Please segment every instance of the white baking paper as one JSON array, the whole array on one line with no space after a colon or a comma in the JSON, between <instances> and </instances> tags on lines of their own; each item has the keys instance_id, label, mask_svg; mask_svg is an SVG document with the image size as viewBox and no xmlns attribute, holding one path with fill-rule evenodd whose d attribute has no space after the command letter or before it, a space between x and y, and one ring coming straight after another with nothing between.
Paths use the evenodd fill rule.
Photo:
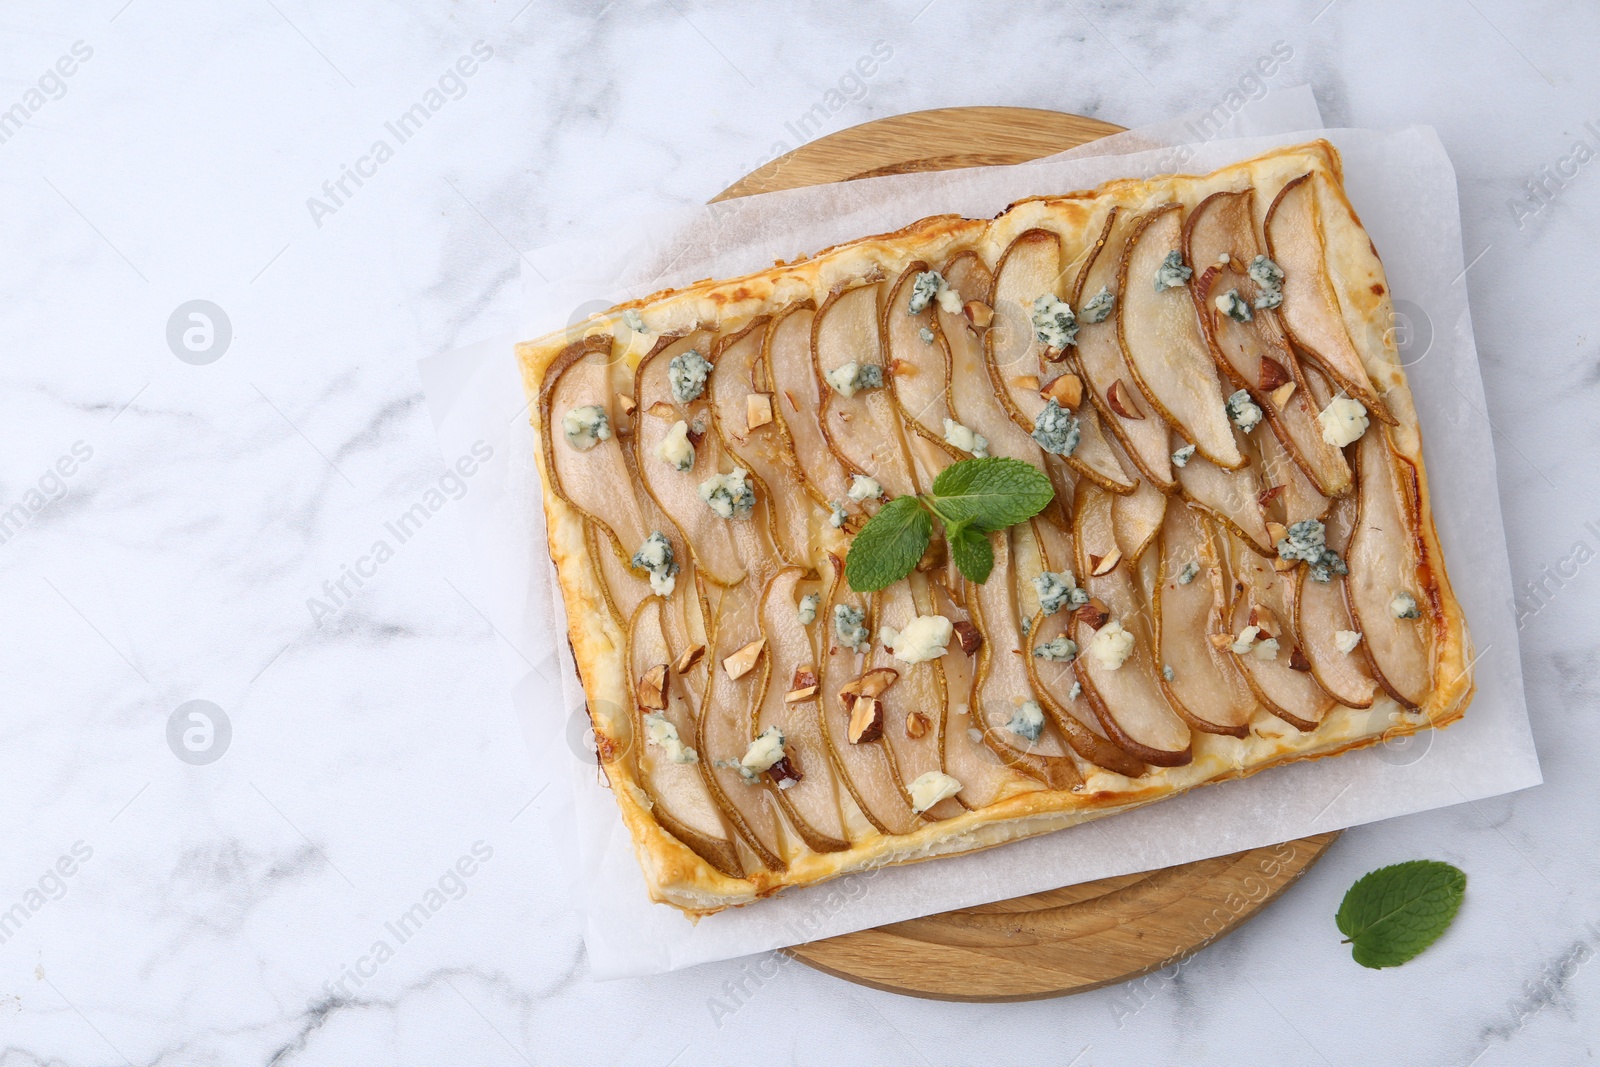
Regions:
<instances>
[{"instance_id":1,"label":"white baking paper","mask_svg":"<svg viewBox=\"0 0 1600 1067\"><path fill-rule=\"evenodd\" d=\"M484 441L495 453L459 506L472 544L470 596L496 629L541 796L529 810L558 836L557 862L568 870L594 976L608 978L657 973L1079 882L1199 859L1526 788L1542 780L1527 720L1492 442L1467 305L1454 169L1433 130L1321 130L1309 92L1276 94L1234 116L1228 133L1286 132L1173 146L1195 134L1183 119L1115 138L1134 154L1078 153L1015 167L897 176L764 196L676 215L633 243L603 240L527 257L528 337L539 335L628 297L697 278L745 273L772 262L941 211L988 217L1019 197L1087 188L1107 179L1180 170L1202 173L1275 146L1326 136L1344 153L1346 189L1384 259L1424 437L1426 462L1444 557L1476 642L1478 693L1462 723L1387 746L1270 771L989 852L863 873L691 922L674 909L649 902L631 843L587 748L582 695L564 637L565 623L546 547L531 430L509 335L422 362L419 367L447 463Z\"/></svg>"}]
</instances>

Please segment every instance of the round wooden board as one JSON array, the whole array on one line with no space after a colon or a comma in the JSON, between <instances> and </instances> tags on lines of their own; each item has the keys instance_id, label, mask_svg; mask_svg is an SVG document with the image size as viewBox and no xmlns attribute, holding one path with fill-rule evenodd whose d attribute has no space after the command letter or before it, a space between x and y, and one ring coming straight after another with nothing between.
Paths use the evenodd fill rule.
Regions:
<instances>
[{"instance_id":1,"label":"round wooden board","mask_svg":"<svg viewBox=\"0 0 1600 1067\"><path fill-rule=\"evenodd\" d=\"M1322 855L1338 835L1334 832L1154 871L1110 878L844 935L790 948L789 954L822 971L861 984L906 995L958 1001L1016 1001L1061 996L1135 978L1174 963L1226 935L1284 891ZM873 121L817 139L764 165L719 194L714 200L880 175L1027 162L1121 131L1122 127L1080 116L1025 108L971 107L928 110Z\"/></svg>"}]
</instances>

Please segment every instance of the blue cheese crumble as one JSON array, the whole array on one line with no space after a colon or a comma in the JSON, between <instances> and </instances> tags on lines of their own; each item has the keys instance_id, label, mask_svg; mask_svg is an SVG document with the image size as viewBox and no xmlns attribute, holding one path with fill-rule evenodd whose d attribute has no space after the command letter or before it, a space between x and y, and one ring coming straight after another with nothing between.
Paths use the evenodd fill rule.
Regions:
<instances>
[{"instance_id":1,"label":"blue cheese crumble","mask_svg":"<svg viewBox=\"0 0 1600 1067\"><path fill-rule=\"evenodd\" d=\"M563 429L565 438L570 447L581 452L586 452L601 442L611 438L612 434L604 408L599 405L584 405L572 409L563 417Z\"/></svg>"},{"instance_id":2,"label":"blue cheese crumble","mask_svg":"<svg viewBox=\"0 0 1600 1067\"><path fill-rule=\"evenodd\" d=\"M970 453L974 458L983 458L988 456L987 446L989 442L987 438L956 421L947 417L943 419L944 441L959 450Z\"/></svg>"},{"instance_id":3,"label":"blue cheese crumble","mask_svg":"<svg viewBox=\"0 0 1600 1067\"><path fill-rule=\"evenodd\" d=\"M958 779L939 771L926 771L907 786L913 812L920 813L959 793L963 787Z\"/></svg>"},{"instance_id":4,"label":"blue cheese crumble","mask_svg":"<svg viewBox=\"0 0 1600 1067\"><path fill-rule=\"evenodd\" d=\"M934 335L930 327L924 327L919 330L918 336L924 344L933 344L934 340Z\"/></svg>"},{"instance_id":5,"label":"blue cheese crumble","mask_svg":"<svg viewBox=\"0 0 1600 1067\"><path fill-rule=\"evenodd\" d=\"M1185 467L1189 461L1195 454L1196 450L1196 446L1192 444L1188 444L1181 447L1173 452L1171 456L1171 460L1174 465L1179 468Z\"/></svg>"},{"instance_id":6,"label":"blue cheese crumble","mask_svg":"<svg viewBox=\"0 0 1600 1067\"><path fill-rule=\"evenodd\" d=\"M695 449L688 436L689 428L685 421L677 420L655 449L656 456L674 470L684 472L690 470L694 465L696 454Z\"/></svg>"},{"instance_id":7,"label":"blue cheese crumble","mask_svg":"<svg viewBox=\"0 0 1600 1067\"><path fill-rule=\"evenodd\" d=\"M715 514L725 519L749 520L755 504L755 493L747 478L747 472L742 468L736 467L728 474L715 474L699 485L699 496Z\"/></svg>"},{"instance_id":8,"label":"blue cheese crumble","mask_svg":"<svg viewBox=\"0 0 1600 1067\"><path fill-rule=\"evenodd\" d=\"M923 311L932 303L936 301L941 309L950 314L959 314L963 310L959 294L948 286L946 281L938 271L925 271L919 273L913 281L911 293L908 303L908 314L915 315Z\"/></svg>"},{"instance_id":9,"label":"blue cheese crumble","mask_svg":"<svg viewBox=\"0 0 1600 1067\"><path fill-rule=\"evenodd\" d=\"M1100 291L1082 306L1079 313L1080 322L1091 324L1101 323L1111 314L1114 304L1114 297L1107 286L1103 286Z\"/></svg>"},{"instance_id":10,"label":"blue cheese crumble","mask_svg":"<svg viewBox=\"0 0 1600 1067\"><path fill-rule=\"evenodd\" d=\"M1071 455L1079 443L1080 429L1078 420L1060 407L1056 399L1051 397L1036 418L1031 436L1041 448L1048 452L1064 456Z\"/></svg>"},{"instance_id":11,"label":"blue cheese crumble","mask_svg":"<svg viewBox=\"0 0 1600 1067\"><path fill-rule=\"evenodd\" d=\"M883 496L883 491L879 482L871 477L857 474L852 477L852 481L847 493L851 500L859 502L878 499Z\"/></svg>"},{"instance_id":12,"label":"blue cheese crumble","mask_svg":"<svg viewBox=\"0 0 1600 1067\"><path fill-rule=\"evenodd\" d=\"M829 525L836 529L841 528L845 525L848 517L841 501L831 501L830 506Z\"/></svg>"},{"instance_id":13,"label":"blue cheese crumble","mask_svg":"<svg viewBox=\"0 0 1600 1067\"><path fill-rule=\"evenodd\" d=\"M1361 402L1347 396L1341 395L1331 399L1329 404L1318 416L1321 437L1328 444L1336 448L1342 448L1360 439L1369 427L1368 411Z\"/></svg>"},{"instance_id":14,"label":"blue cheese crumble","mask_svg":"<svg viewBox=\"0 0 1600 1067\"><path fill-rule=\"evenodd\" d=\"M1347 566L1340 556L1325 544L1326 531L1324 524L1320 520L1308 519L1295 523L1288 528L1286 537L1279 540L1276 547L1280 559L1307 562L1311 579L1321 584L1329 584L1333 575L1344 575L1348 573Z\"/></svg>"},{"instance_id":15,"label":"blue cheese crumble","mask_svg":"<svg viewBox=\"0 0 1600 1067\"><path fill-rule=\"evenodd\" d=\"M1181 570L1177 578L1178 585L1186 585L1192 582L1199 573L1199 567L1196 562L1190 561L1185 564Z\"/></svg>"},{"instance_id":16,"label":"blue cheese crumble","mask_svg":"<svg viewBox=\"0 0 1600 1067\"><path fill-rule=\"evenodd\" d=\"M797 610L797 618L801 625L808 626L815 622L821 598L819 594L811 593L802 597Z\"/></svg>"},{"instance_id":17,"label":"blue cheese crumble","mask_svg":"<svg viewBox=\"0 0 1600 1067\"><path fill-rule=\"evenodd\" d=\"M869 635L865 624L865 613L863 609L839 603L834 609L834 631L840 643L858 653L865 653L869 646Z\"/></svg>"},{"instance_id":18,"label":"blue cheese crumble","mask_svg":"<svg viewBox=\"0 0 1600 1067\"><path fill-rule=\"evenodd\" d=\"M631 566L648 572L652 591L661 596L670 596L675 588L675 576L680 569L669 541L660 531L653 531L631 558Z\"/></svg>"},{"instance_id":19,"label":"blue cheese crumble","mask_svg":"<svg viewBox=\"0 0 1600 1067\"><path fill-rule=\"evenodd\" d=\"M1161 669L1161 673L1164 680L1170 683L1174 680L1175 675L1172 666L1164 664Z\"/></svg>"},{"instance_id":20,"label":"blue cheese crumble","mask_svg":"<svg viewBox=\"0 0 1600 1067\"><path fill-rule=\"evenodd\" d=\"M1263 416L1262 410L1253 400L1247 390L1241 389L1229 396L1226 402L1226 411L1232 423L1243 432L1248 434L1259 424Z\"/></svg>"},{"instance_id":21,"label":"blue cheese crumble","mask_svg":"<svg viewBox=\"0 0 1600 1067\"><path fill-rule=\"evenodd\" d=\"M1181 252L1175 249L1169 252L1157 270L1154 277L1155 288L1157 292L1186 285L1192 276L1192 268L1184 265Z\"/></svg>"},{"instance_id":22,"label":"blue cheese crumble","mask_svg":"<svg viewBox=\"0 0 1600 1067\"><path fill-rule=\"evenodd\" d=\"M1226 315L1237 322L1243 323L1251 321L1253 316L1249 303L1240 295L1238 290L1233 288L1215 298L1214 304L1218 311Z\"/></svg>"},{"instance_id":23,"label":"blue cheese crumble","mask_svg":"<svg viewBox=\"0 0 1600 1067\"><path fill-rule=\"evenodd\" d=\"M1390 611L1396 619L1410 620L1420 618L1419 606L1413 594L1406 590L1402 590L1395 595L1390 604Z\"/></svg>"},{"instance_id":24,"label":"blue cheese crumble","mask_svg":"<svg viewBox=\"0 0 1600 1067\"><path fill-rule=\"evenodd\" d=\"M1257 255L1248 266L1248 274L1261 290L1254 303L1254 307L1259 310L1278 308L1283 303L1282 285L1284 278L1284 272L1276 263L1264 255Z\"/></svg>"},{"instance_id":25,"label":"blue cheese crumble","mask_svg":"<svg viewBox=\"0 0 1600 1067\"><path fill-rule=\"evenodd\" d=\"M1135 644L1135 635L1123 627L1118 620L1110 620L1101 627L1090 641L1088 651L1100 667L1107 670L1118 670L1132 654Z\"/></svg>"},{"instance_id":26,"label":"blue cheese crumble","mask_svg":"<svg viewBox=\"0 0 1600 1067\"><path fill-rule=\"evenodd\" d=\"M1038 297L1033 303L1031 322L1039 342L1049 348L1059 351L1074 343L1079 326L1071 307L1052 294L1046 293Z\"/></svg>"},{"instance_id":27,"label":"blue cheese crumble","mask_svg":"<svg viewBox=\"0 0 1600 1067\"><path fill-rule=\"evenodd\" d=\"M1089 599L1088 591L1076 587L1073 575L1069 572L1059 572L1041 571L1033 580L1041 611L1046 615L1053 615L1064 607L1077 607L1086 604Z\"/></svg>"},{"instance_id":28,"label":"blue cheese crumble","mask_svg":"<svg viewBox=\"0 0 1600 1067\"><path fill-rule=\"evenodd\" d=\"M1082 687L1080 682L1075 681L1071 689L1068 694L1069 701L1074 701L1078 699L1082 692Z\"/></svg>"},{"instance_id":29,"label":"blue cheese crumble","mask_svg":"<svg viewBox=\"0 0 1600 1067\"><path fill-rule=\"evenodd\" d=\"M692 349L673 358L669 363L668 374L672 395L679 404L686 404L701 396L712 367L711 363L698 351Z\"/></svg>"},{"instance_id":30,"label":"blue cheese crumble","mask_svg":"<svg viewBox=\"0 0 1600 1067\"><path fill-rule=\"evenodd\" d=\"M1064 635L1060 635L1048 642L1034 647L1033 652L1035 657L1050 662L1069 662L1076 657L1078 650L1076 643Z\"/></svg>"},{"instance_id":31,"label":"blue cheese crumble","mask_svg":"<svg viewBox=\"0 0 1600 1067\"><path fill-rule=\"evenodd\" d=\"M1013 733L1029 742L1036 742L1042 734L1044 723L1044 714L1038 702L1034 700L1027 700L1018 706L1006 728Z\"/></svg>"},{"instance_id":32,"label":"blue cheese crumble","mask_svg":"<svg viewBox=\"0 0 1600 1067\"><path fill-rule=\"evenodd\" d=\"M647 745L659 746L668 760L675 763L692 763L698 761L698 755L695 749L683 743L674 724L667 720L662 712L653 712L643 716Z\"/></svg>"},{"instance_id":33,"label":"blue cheese crumble","mask_svg":"<svg viewBox=\"0 0 1600 1067\"><path fill-rule=\"evenodd\" d=\"M622 315L623 320L628 329L634 332L643 334L649 332L643 319L638 310L630 308L625 310Z\"/></svg>"},{"instance_id":34,"label":"blue cheese crumble","mask_svg":"<svg viewBox=\"0 0 1600 1067\"><path fill-rule=\"evenodd\" d=\"M863 364L853 360L823 374L825 379L831 387L843 397L853 397L857 391L883 387L883 374L881 366L871 363Z\"/></svg>"},{"instance_id":35,"label":"blue cheese crumble","mask_svg":"<svg viewBox=\"0 0 1600 1067\"><path fill-rule=\"evenodd\" d=\"M737 770L747 785L759 783L760 775L784 758L785 737L779 727L773 726L763 730L749 746L744 756L731 767Z\"/></svg>"}]
</instances>

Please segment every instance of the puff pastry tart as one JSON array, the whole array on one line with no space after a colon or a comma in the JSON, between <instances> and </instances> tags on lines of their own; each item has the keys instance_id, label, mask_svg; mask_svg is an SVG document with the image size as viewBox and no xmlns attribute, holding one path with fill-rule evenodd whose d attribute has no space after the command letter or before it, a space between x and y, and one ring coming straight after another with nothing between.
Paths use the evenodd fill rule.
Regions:
<instances>
[{"instance_id":1,"label":"puff pastry tart","mask_svg":"<svg viewBox=\"0 0 1600 1067\"><path fill-rule=\"evenodd\" d=\"M517 349L533 411L550 545L603 766L655 899L699 915L863 868L966 852L1053 830L1283 763L1327 756L1458 720L1471 696L1468 639L1432 522L1415 409L1388 330L1391 304L1381 260L1343 192L1338 153L1322 141L1271 152L1203 176L1169 176L1020 201L990 221L940 215L752 275L654 294ZM1020 459L1049 475L1055 498L1035 519L989 535L995 564L982 584L964 579L937 537L909 576L871 594L854 591L843 573L856 531L889 499L924 491L950 463L983 454Z\"/></svg>"}]
</instances>

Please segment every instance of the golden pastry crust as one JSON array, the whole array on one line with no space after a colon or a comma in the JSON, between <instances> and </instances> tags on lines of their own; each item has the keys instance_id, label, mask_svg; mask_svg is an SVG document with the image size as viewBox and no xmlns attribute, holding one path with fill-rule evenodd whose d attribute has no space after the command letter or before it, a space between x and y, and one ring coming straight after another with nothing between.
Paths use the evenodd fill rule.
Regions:
<instances>
[{"instance_id":1,"label":"golden pastry crust","mask_svg":"<svg viewBox=\"0 0 1600 1067\"><path fill-rule=\"evenodd\" d=\"M1249 775L1278 764L1333 755L1459 720L1473 693L1470 643L1462 610L1451 590L1432 516L1416 415L1390 332L1392 309L1381 261L1342 191L1339 156L1326 141L1277 149L1206 175L1112 181L1093 190L1021 200L991 221L936 215L894 233L867 237L739 279L703 281L624 304L567 330L516 346L537 432L546 440L552 419L544 389L548 373L570 346L598 336L632 367L649 353L655 339L706 326L725 333L788 304L808 300L821 304L829 293L868 278L892 278L915 260L938 264L969 248L993 265L1016 235L1038 227L1061 235L1064 262L1074 266L1087 254L1113 206L1136 213L1173 201L1191 208L1213 192L1255 187L1257 224L1278 189L1308 172L1315 183L1327 258L1349 334L1369 376L1398 423L1387 432L1394 453L1413 474L1417 554L1433 584L1423 608L1432 612L1433 689L1412 713L1381 691L1369 710L1336 706L1314 732L1304 733L1276 719L1256 723L1246 738L1196 733L1192 763L1154 768L1138 780L1091 768L1080 791L1034 789L901 835L872 834L844 851L821 853L801 848L784 871L756 870L742 879L719 871L658 823L635 761L624 758L635 729L623 634L591 557L583 514L554 491L545 448L538 453L548 537L567 613L569 639L586 694L604 769L639 857L652 898L696 916L752 901L787 887L812 884L852 871L986 848L1152 802L1203 784ZM621 327L625 310L647 313L652 333L645 337Z\"/></svg>"}]
</instances>

